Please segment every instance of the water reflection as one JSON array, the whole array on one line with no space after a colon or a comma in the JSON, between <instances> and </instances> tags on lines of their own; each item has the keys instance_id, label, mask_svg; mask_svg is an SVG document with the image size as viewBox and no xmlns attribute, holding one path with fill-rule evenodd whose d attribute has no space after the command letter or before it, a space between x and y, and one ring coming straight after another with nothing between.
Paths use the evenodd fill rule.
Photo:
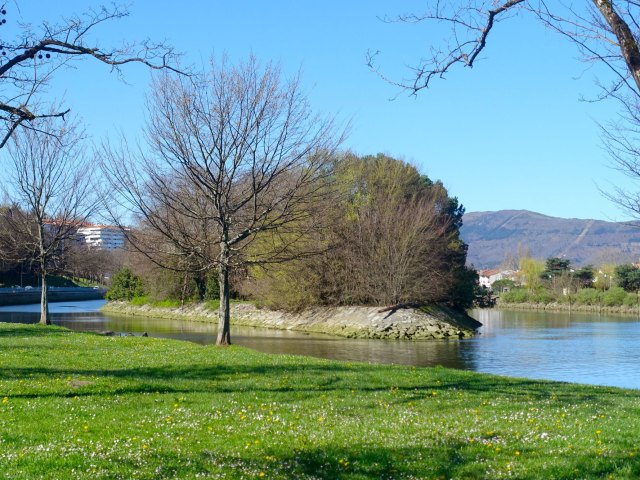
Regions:
<instances>
[{"instance_id":1,"label":"water reflection","mask_svg":"<svg viewBox=\"0 0 640 480\"><path fill-rule=\"evenodd\" d=\"M234 343L265 352L308 355L338 360L430 366L442 365L447 367L514 376L636 388L640 388L640 323L637 318L581 313L534 312L477 310L472 315L483 323L479 336L471 339L444 341L392 341L347 339L325 335L243 327L232 327ZM52 320L56 324L83 331L111 331L139 334L146 331L150 336L175 338L205 344L215 343L216 325L178 320L104 315L97 311L103 301L52 304ZM31 323L38 321L38 306L20 306L16 307L0 307L0 321Z\"/></svg>"}]
</instances>

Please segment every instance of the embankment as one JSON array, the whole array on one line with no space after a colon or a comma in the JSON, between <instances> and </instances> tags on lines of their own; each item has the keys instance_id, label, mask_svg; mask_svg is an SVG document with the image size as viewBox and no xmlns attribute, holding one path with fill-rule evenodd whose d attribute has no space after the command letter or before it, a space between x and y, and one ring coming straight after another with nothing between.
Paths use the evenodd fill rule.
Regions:
<instances>
[{"instance_id":1,"label":"embankment","mask_svg":"<svg viewBox=\"0 0 640 480\"><path fill-rule=\"evenodd\" d=\"M231 316L233 325L322 333L354 338L403 339L438 339L470 337L481 324L466 314L441 306L432 306L427 309L403 308L381 312L379 307L320 307L294 313L261 309L249 303L231 304ZM102 308L105 313L163 318L177 318L194 321L217 322L218 313L209 309L203 304L195 304L177 308L159 308L146 305L135 306L125 302L109 302Z\"/></svg>"},{"instance_id":2,"label":"embankment","mask_svg":"<svg viewBox=\"0 0 640 480\"><path fill-rule=\"evenodd\" d=\"M49 288L48 295L49 302L60 302L94 300L103 299L106 292L104 289L83 288ZM0 289L0 306L16 305L35 304L40 302L41 288L34 288L32 289Z\"/></svg>"},{"instance_id":3,"label":"embankment","mask_svg":"<svg viewBox=\"0 0 640 480\"><path fill-rule=\"evenodd\" d=\"M520 303L504 303L498 301L495 308L501 310L546 311L569 312L586 312L591 313L614 314L640 316L640 308L636 305L607 306L603 305L570 304L566 303L547 303L549 304L528 302Z\"/></svg>"}]
</instances>

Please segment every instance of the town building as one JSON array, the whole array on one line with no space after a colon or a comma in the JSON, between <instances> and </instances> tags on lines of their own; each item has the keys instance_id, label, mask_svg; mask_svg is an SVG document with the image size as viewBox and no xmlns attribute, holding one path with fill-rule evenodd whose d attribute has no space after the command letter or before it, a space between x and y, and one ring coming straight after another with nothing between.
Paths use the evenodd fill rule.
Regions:
<instances>
[{"instance_id":1,"label":"town building","mask_svg":"<svg viewBox=\"0 0 640 480\"><path fill-rule=\"evenodd\" d=\"M517 277L517 273L513 270L508 270L491 269L487 270L481 270L478 272L479 278L479 284L484 287L491 288L494 282L505 279L515 280Z\"/></svg>"},{"instance_id":2,"label":"town building","mask_svg":"<svg viewBox=\"0 0 640 480\"><path fill-rule=\"evenodd\" d=\"M77 230L77 237L79 241L84 242L87 246L104 250L116 250L124 247L125 243L125 236L121 229L115 226L107 225L85 224Z\"/></svg>"}]
</instances>

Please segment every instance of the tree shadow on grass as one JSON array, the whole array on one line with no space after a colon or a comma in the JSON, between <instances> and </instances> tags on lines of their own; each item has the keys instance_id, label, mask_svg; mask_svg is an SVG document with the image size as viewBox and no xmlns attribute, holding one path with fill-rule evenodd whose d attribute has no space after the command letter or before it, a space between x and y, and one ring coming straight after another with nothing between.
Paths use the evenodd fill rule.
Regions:
<instances>
[{"instance_id":1,"label":"tree shadow on grass","mask_svg":"<svg viewBox=\"0 0 640 480\"><path fill-rule=\"evenodd\" d=\"M479 479L493 478L498 475L524 479L606 478L610 475L637 479L640 475L640 465L633 458L621 454L595 458L589 455L567 454L545 458L535 457L529 459L513 457L509 454L495 455L492 450L479 450L478 446L460 442L451 442L429 446L410 446L399 448L371 445L354 445L344 448L332 445L321 448L293 447L288 453L272 449L262 450L255 454L235 455L220 451L197 451L185 456L176 456L170 453L154 452L161 466L156 472L165 477L187 477L194 472L212 474L230 471L229 478L253 478L260 477L290 479L389 479L442 478Z\"/></svg>"},{"instance_id":2,"label":"tree shadow on grass","mask_svg":"<svg viewBox=\"0 0 640 480\"><path fill-rule=\"evenodd\" d=\"M54 326L47 326L36 324L26 324L16 323L6 324L0 324L0 338L15 337L39 337L55 335L65 335L70 334L73 332Z\"/></svg>"},{"instance_id":3,"label":"tree shadow on grass","mask_svg":"<svg viewBox=\"0 0 640 480\"><path fill-rule=\"evenodd\" d=\"M293 392L311 395L323 392L382 392L392 389L405 394L396 399L398 403L416 401L438 394L458 392L498 395L516 401L552 400L571 403L590 401L606 404L609 400L617 402L624 398L636 398L639 392L608 387L579 386L557 382L504 377L438 368L413 369L399 366L381 366L359 363L349 363L265 354L247 350L247 357L256 357L252 363L238 363L236 354L232 363L222 363L219 356L209 355L204 348L198 355L199 363L187 364L179 360L175 363L166 362L154 365L128 368L67 368L60 366L20 367L0 367L0 380L13 380L20 378L92 377L98 379L90 385L72 390L46 391L25 391L13 395L23 397L100 395L154 392L208 392L227 393L252 391L268 393ZM0 337L35 337L55 335L75 335L71 331L57 327L34 326L9 324L0 326ZM136 345L123 343L123 353L135 352Z\"/></svg>"},{"instance_id":4,"label":"tree shadow on grass","mask_svg":"<svg viewBox=\"0 0 640 480\"><path fill-rule=\"evenodd\" d=\"M550 400L560 403L596 402L603 406L619 402L623 399L637 399L637 392L605 387L579 386L554 382L506 378L489 375L471 375L444 370L430 379L380 375L380 367L364 365L349 368L338 362L325 362L319 365L242 364L188 365L103 369L47 367L0 368L0 380L13 380L24 378L48 380L55 378L91 378L91 383L80 388L36 391L24 390L11 396L25 398L136 394L150 392L173 393L234 393L239 392L268 393L294 393L306 396L328 393L346 395L393 391L404 394L388 400L395 403L405 403L419 401L432 397L459 393L484 394L516 402Z\"/></svg>"}]
</instances>

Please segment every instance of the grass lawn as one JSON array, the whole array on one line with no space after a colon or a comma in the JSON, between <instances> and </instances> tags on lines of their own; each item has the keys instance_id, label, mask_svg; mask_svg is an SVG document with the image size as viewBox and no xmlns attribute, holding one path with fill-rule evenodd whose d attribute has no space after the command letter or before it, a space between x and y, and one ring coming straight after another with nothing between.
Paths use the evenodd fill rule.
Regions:
<instances>
[{"instance_id":1,"label":"grass lawn","mask_svg":"<svg viewBox=\"0 0 640 480\"><path fill-rule=\"evenodd\" d=\"M128 478L314 478L318 479L501 478L640 478L640 391L504 378L441 368L433 369L344 363L301 357L264 354L238 347L222 348L148 338L110 338L52 327L0 324L0 477L25 479Z\"/></svg>"}]
</instances>

